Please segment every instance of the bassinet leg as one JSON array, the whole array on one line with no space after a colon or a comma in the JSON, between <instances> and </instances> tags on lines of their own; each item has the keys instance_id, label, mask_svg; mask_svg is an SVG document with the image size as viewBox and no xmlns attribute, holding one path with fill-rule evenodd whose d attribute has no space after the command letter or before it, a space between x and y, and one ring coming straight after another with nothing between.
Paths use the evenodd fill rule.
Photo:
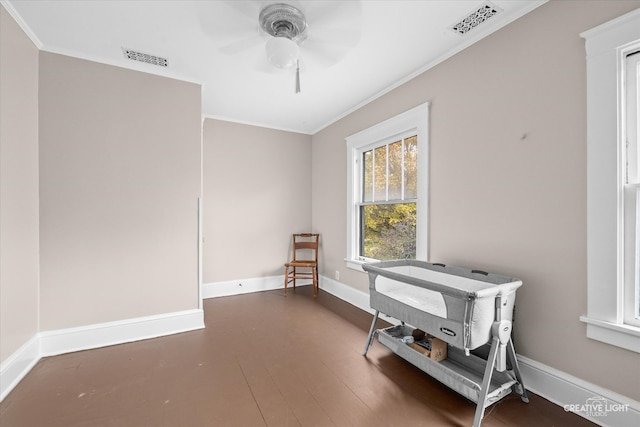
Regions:
<instances>
[{"instance_id":1,"label":"bassinet leg","mask_svg":"<svg viewBox=\"0 0 640 427\"><path fill-rule=\"evenodd\" d=\"M477 404L473 425L473 427L480 427L481 422L483 417L486 404L486 400L496 361L497 353L500 343L499 338L494 336L493 338L489 355L487 359L482 386Z\"/></svg>"},{"instance_id":2,"label":"bassinet leg","mask_svg":"<svg viewBox=\"0 0 640 427\"><path fill-rule=\"evenodd\" d=\"M377 320L379 315L379 311L377 310L376 310L373 318L369 333L363 353L363 356L366 356L368 350L372 344L375 331L375 328Z\"/></svg>"},{"instance_id":3,"label":"bassinet leg","mask_svg":"<svg viewBox=\"0 0 640 427\"><path fill-rule=\"evenodd\" d=\"M507 356L510 362L518 384L516 387L518 387L521 389L516 389L516 392L521 395L521 400L526 403L529 403L528 393L523 382L521 375L512 340L510 339L507 346Z\"/></svg>"}]
</instances>

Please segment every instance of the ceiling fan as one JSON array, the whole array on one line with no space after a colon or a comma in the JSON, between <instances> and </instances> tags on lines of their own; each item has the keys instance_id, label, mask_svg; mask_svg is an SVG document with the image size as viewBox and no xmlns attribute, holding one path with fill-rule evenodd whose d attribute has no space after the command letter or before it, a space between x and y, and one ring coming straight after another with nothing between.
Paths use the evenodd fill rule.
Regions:
<instances>
[{"instance_id":1,"label":"ceiling fan","mask_svg":"<svg viewBox=\"0 0 640 427\"><path fill-rule=\"evenodd\" d=\"M281 69L287 69L296 66L296 81L295 92L299 94L300 90L299 59L300 55L299 43L303 43L307 36L307 22L304 14L297 8L291 5L284 3L274 3L265 7L260 11L259 18L260 28L272 37L266 43L267 58L270 64Z\"/></svg>"},{"instance_id":2,"label":"ceiling fan","mask_svg":"<svg viewBox=\"0 0 640 427\"><path fill-rule=\"evenodd\" d=\"M232 0L224 2L240 15L229 17L224 26L236 25L231 31L219 37L230 41L219 48L222 53L236 55L246 52L255 53L254 47L263 45L265 50L260 61L259 71L272 72L278 69L295 70L295 93L300 93L300 69L302 64L303 70L319 69L329 67L342 59L349 49L356 45L360 38L361 2L353 0L345 1L304 1L286 0L278 2L274 1L239 1Z\"/></svg>"}]
</instances>

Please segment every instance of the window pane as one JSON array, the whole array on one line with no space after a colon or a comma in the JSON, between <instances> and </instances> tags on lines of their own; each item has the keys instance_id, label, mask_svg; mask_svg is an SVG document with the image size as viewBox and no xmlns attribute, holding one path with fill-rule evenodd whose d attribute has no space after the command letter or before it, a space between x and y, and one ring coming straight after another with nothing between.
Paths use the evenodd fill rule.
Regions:
<instances>
[{"instance_id":1,"label":"window pane","mask_svg":"<svg viewBox=\"0 0 640 427\"><path fill-rule=\"evenodd\" d=\"M362 232L361 255L378 260L401 259L416 259L416 203L399 203L397 204L382 204L361 206L361 228Z\"/></svg>"},{"instance_id":2,"label":"window pane","mask_svg":"<svg viewBox=\"0 0 640 427\"><path fill-rule=\"evenodd\" d=\"M628 56L626 64L628 68L627 86L628 84L627 101L628 119L627 126L628 154L630 158L628 160L628 183L640 183L640 148L638 142L638 134L640 126L640 51Z\"/></svg>"},{"instance_id":3,"label":"window pane","mask_svg":"<svg viewBox=\"0 0 640 427\"><path fill-rule=\"evenodd\" d=\"M389 190L388 200L401 200L402 198L403 177L402 164L403 160L402 141L398 141L389 145L388 180Z\"/></svg>"},{"instance_id":4,"label":"window pane","mask_svg":"<svg viewBox=\"0 0 640 427\"><path fill-rule=\"evenodd\" d=\"M363 201L368 202L373 201L373 151L371 150L363 153Z\"/></svg>"},{"instance_id":5,"label":"window pane","mask_svg":"<svg viewBox=\"0 0 640 427\"><path fill-rule=\"evenodd\" d=\"M387 184L386 177L387 155L387 146L385 145L376 149L375 150L375 156L374 160L375 168L374 177L375 181L374 188L374 201L386 201L386 194Z\"/></svg>"},{"instance_id":6,"label":"window pane","mask_svg":"<svg viewBox=\"0 0 640 427\"><path fill-rule=\"evenodd\" d=\"M635 309L633 310L634 316L636 320L640 320L640 188L636 188L636 207L635 211L636 215L635 228L636 233L635 244L635 281L634 285L635 293Z\"/></svg>"},{"instance_id":7,"label":"window pane","mask_svg":"<svg viewBox=\"0 0 640 427\"><path fill-rule=\"evenodd\" d=\"M417 198L417 159L418 153L417 140L417 136L412 136L412 137L405 139L404 156L404 198L407 199Z\"/></svg>"},{"instance_id":8,"label":"window pane","mask_svg":"<svg viewBox=\"0 0 640 427\"><path fill-rule=\"evenodd\" d=\"M634 107L630 114L629 121L634 123L628 123L628 139L634 141L635 151L635 182L640 183L640 139L639 135L640 127L640 52L635 52L635 98L631 94L629 101ZM635 218L636 222L635 257L635 282L634 286L635 292L635 307L634 314L636 321L640 321L640 188L636 187L636 201Z\"/></svg>"}]
</instances>

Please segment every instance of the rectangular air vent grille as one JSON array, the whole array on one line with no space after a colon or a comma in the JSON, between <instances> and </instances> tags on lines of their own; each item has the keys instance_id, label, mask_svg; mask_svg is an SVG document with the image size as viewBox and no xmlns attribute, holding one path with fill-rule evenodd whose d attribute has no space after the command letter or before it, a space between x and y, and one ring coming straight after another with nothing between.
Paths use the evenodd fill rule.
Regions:
<instances>
[{"instance_id":1,"label":"rectangular air vent grille","mask_svg":"<svg viewBox=\"0 0 640 427\"><path fill-rule=\"evenodd\" d=\"M502 10L489 2L486 2L476 10L452 26L451 29L457 33L463 35L497 14Z\"/></svg>"},{"instance_id":2,"label":"rectangular air vent grille","mask_svg":"<svg viewBox=\"0 0 640 427\"><path fill-rule=\"evenodd\" d=\"M163 67L168 67L168 59L153 55L129 49L123 47L122 50L124 54L125 58L136 61L150 64Z\"/></svg>"}]
</instances>

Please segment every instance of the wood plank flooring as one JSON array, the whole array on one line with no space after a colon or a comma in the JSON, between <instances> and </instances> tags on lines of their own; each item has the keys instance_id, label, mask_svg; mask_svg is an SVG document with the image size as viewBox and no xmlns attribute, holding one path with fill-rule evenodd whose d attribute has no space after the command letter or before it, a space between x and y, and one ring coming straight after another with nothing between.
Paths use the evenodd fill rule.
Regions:
<instances>
[{"instance_id":1,"label":"wood plank flooring","mask_svg":"<svg viewBox=\"0 0 640 427\"><path fill-rule=\"evenodd\" d=\"M281 290L204 300L206 329L165 337L42 359L0 405L0 427L62 426L270 426L402 426L472 426L475 405L417 369L375 342L366 358L361 355L371 319L370 315L322 291L315 300L310 285L284 295ZM528 405L514 394L487 408L482 426L489 427L593 426L593 424L533 394Z\"/></svg>"}]
</instances>

